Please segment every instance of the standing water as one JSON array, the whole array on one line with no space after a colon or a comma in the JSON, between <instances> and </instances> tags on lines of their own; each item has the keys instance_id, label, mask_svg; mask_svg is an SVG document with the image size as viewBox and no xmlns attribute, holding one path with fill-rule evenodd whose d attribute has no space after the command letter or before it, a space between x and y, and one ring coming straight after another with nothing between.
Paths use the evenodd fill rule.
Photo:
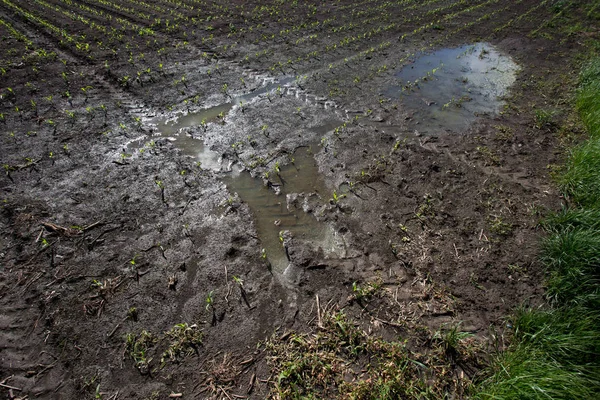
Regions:
<instances>
[{"instance_id":1,"label":"standing water","mask_svg":"<svg viewBox=\"0 0 600 400\"><path fill-rule=\"evenodd\" d=\"M464 132L477 117L497 113L503 104L502 97L506 96L508 88L515 82L519 68L510 57L501 54L491 45L484 43L453 48L446 48L420 57L412 64L406 66L396 74L401 84L390 89L388 93L391 97L402 98L405 107L413 113L411 127L421 133L434 133L442 131Z\"/></svg>"},{"instance_id":2,"label":"standing water","mask_svg":"<svg viewBox=\"0 0 600 400\"><path fill-rule=\"evenodd\" d=\"M274 183L279 185L280 192L277 196L273 190L264 185L262 179L252 177L247 171L225 177L225 182L230 192L237 193L243 201L249 205L254 217L255 225L263 248L270 262L276 271L282 272L287 266L289 261L281 242L280 237L283 231L290 231L295 239L300 241L316 250L321 249L326 254L333 254L340 247L334 231L326 224L318 222L312 213L307 212L302 208L305 198L308 204L321 203L328 200L329 194L319 172L312 151L313 147L300 147L293 153L294 162L280 168L279 176L271 178ZM291 203L288 208L287 195L296 193L303 194L297 207Z\"/></svg>"},{"instance_id":3,"label":"standing water","mask_svg":"<svg viewBox=\"0 0 600 400\"><path fill-rule=\"evenodd\" d=\"M283 273L289 263L288 257L280 239L284 231L289 231L296 242L300 242L316 251L322 250L324 254L338 254L343 247L330 225L317 221L310 208L317 204L324 204L330 197L313 155L313 150L317 151L317 146L306 146L297 148L293 155L293 163L280 167L278 173L271 172L270 181L279 188L277 192L264 184L262 179L253 177L246 171L233 171L223 177L230 193L237 193L241 199L249 205L253 215L256 229L263 249L274 270ZM249 94L238 97L227 103L184 115L172 120L154 120L161 136L168 139L184 154L200 161L203 168L219 172L227 169L219 153L210 150L202 141L187 134L186 128L201 126L224 119L235 104L250 101L254 98L290 81L286 79L276 84L267 85ZM339 125L339 121L330 121L324 125L313 129L316 134L323 135L332 130ZM299 200L288 206L287 195L298 196ZM131 142L128 150L133 150L142 144L138 142ZM235 121L228 123L233 124L231 129L235 129Z\"/></svg>"}]
</instances>

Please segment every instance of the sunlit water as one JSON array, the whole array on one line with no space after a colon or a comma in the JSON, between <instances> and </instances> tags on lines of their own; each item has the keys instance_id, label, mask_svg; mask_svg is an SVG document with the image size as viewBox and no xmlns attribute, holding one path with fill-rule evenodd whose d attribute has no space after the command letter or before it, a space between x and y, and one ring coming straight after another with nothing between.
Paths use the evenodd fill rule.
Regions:
<instances>
[{"instance_id":1,"label":"sunlit water","mask_svg":"<svg viewBox=\"0 0 600 400\"><path fill-rule=\"evenodd\" d=\"M405 67L396 74L399 84L389 89L387 93L390 97L400 98L407 109L412 112L411 127L421 133L433 134L444 131L465 132L474 120L483 115L492 115L500 111L503 104L503 97L507 95L508 89L515 81L519 68L510 57L503 55L494 47L484 42L455 48L447 48L419 57L411 64Z\"/></svg>"}]
</instances>

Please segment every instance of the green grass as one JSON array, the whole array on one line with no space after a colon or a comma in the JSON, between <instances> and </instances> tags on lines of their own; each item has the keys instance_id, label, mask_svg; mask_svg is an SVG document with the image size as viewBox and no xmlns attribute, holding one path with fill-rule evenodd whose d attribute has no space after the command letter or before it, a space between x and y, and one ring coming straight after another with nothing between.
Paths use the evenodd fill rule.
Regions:
<instances>
[{"instance_id":1,"label":"green grass","mask_svg":"<svg viewBox=\"0 0 600 400\"><path fill-rule=\"evenodd\" d=\"M565 171L559 179L559 184L565 195L582 207L600 207L600 58L594 58L580 74L580 87L577 94L577 109L590 137L590 140L572 149L565 167Z\"/></svg>"},{"instance_id":2,"label":"green grass","mask_svg":"<svg viewBox=\"0 0 600 400\"><path fill-rule=\"evenodd\" d=\"M546 292L549 301L544 307L536 309L521 309L514 313L511 344L508 350L498 355L492 364L487 378L475 388L473 397L477 399L585 399L600 398L600 286L598 282L600 278L600 58L596 58L582 71L577 101L577 107L591 139L571 150L565 166L558 180L562 192L569 201L569 207L548 217L542 224L548 234L543 244L541 259L546 268Z\"/></svg>"},{"instance_id":3,"label":"green grass","mask_svg":"<svg viewBox=\"0 0 600 400\"><path fill-rule=\"evenodd\" d=\"M494 362L494 374L482 383L475 398L482 399L583 399L599 398L600 394L600 369L598 365L597 358L600 351L599 312L585 307L542 310L538 309L521 309L515 313L513 346Z\"/></svg>"},{"instance_id":4,"label":"green grass","mask_svg":"<svg viewBox=\"0 0 600 400\"><path fill-rule=\"evenodd\" d=\"M580 76L580 88L577 101L577 107L582 120L592 138L600 138L600 58L596 58L589 63Z\"/></svg>"},{"instance_id":5,"label":"green grass","mask_svg":"<svg viewBox=\"0 0 600 400\"><path fill-rule=\"evenodd\" d=\"M566 208L558 212L548 215L542 223L543 227L548 231L553 232L561 232L579 228L583 229L600 230L600 209L583 209L579 208L571 209Z\"/></svg>"},{"instance_id":6,"label":"green grass","mask_svg":"<svg viewBox=\"0 0 600 400\"><path fill-rule=\"evenodd\" d=\"M596 399L599 393L595 387L594 377L587 374L581 374L578 370L565 368L563 363L547 357L544 353L533 346L519 345L507 352L496 362L495 367L498 371L488 381L484 382L483 389L472 398L479 399L513 399L517 400L540 399Z\"/></svg>"},{"instance_id":7,"label":"green grass","mask_svg":"<svg viewBox=\"0 0 600 400\"><path fill-rule=\"evenodd\" d=\"M598 293L598 275L600 271L600 231L596 230L580 228L575 228L553 233L545 240L542 259L547 268L548 273L547 284L547 295L557 304L566 304L579 301L587 295Z\"/></svg>"},{"instance_id":8,"label":"green grass","mask_svg":"<svg viewBox=\"0 0 600 400\"><path fill-rule=\"evenodd\" d=\"M600 336L597 331L600 326L600 310L591 309L583 306L543 310L539 309L521 309L515 315L515 336L523 346L531 346L543 353L546 358L559 362L566 366L587 365L595 360L600 350Z\"/></svg>"},{"instance_id":9,"label":"green grass","mask_svg":"<svg viewBox=\"0 0 600 400\"><path fill-rule=\"evenodd\" d=\"M559 179L559 184L564 194L572 201L580 206L587 207L600 208L600 138L592 139L576 147L570 151L565 169Z\"/></svg>"}]
</instances>

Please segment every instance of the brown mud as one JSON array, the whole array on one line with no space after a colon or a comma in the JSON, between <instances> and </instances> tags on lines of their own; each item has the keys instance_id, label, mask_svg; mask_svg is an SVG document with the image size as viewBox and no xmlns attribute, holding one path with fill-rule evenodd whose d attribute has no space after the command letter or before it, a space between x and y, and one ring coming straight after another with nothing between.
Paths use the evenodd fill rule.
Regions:
<instances>
[{"instance_id":1,"label":"brown mud","mask_svg":"<svg viewBox=\"0 0 600 400\"><path fill-rule=\"evenodd\" d=\"M561 207L548 167L560 161L560 139L578 129L567 114L570 99L563 87L577 77L571 66L590 30L565 32L553 27L560 10L537 1L329 2L213 2L194 26L195 2L184 0L177 9L165 1L117 2L48 0L0 3L0 18L29 39L18 41L5 25L0 25L2 55L0 175L0 395L6 398L72 399L79 398L140 399L182 394L184 398L267 398L277 378L267 365L264 340L291 330L306 331L316 319L315 300L342 308L375 336L408 339L414 351L429 352L432 332L461 321L461 328L487 343L491 329L506 330L505 316L519 304L538 304L543 293L541 267L537 261L540 215ZM426 52L487 41L521 68L499 112L482 114L464 131L418 132L428 123L396 97L387 97L387 89L398 84L396 73ZM280 203L293 215L305 213L336 238L334 251L283 228L279 234L288 262L280 269L274 263L264 237L249 202L229 184L233 171L254 176L276 196L297 150L311 146L322 185L314 191L283 186ZM216 168L200 162L159 131L163 121L231 102L223 112L180 130L222 160ZM351 300L354 283L379 282L382 292L365 308ZM26 11L67 30L70 38L27 16ZM571 18L582 18L585 1L568 3ZM149 35L140 30L150 25L147 15L164 18ZM84 17L75 21L67 11Z\"/></svg>"}]
</instances>

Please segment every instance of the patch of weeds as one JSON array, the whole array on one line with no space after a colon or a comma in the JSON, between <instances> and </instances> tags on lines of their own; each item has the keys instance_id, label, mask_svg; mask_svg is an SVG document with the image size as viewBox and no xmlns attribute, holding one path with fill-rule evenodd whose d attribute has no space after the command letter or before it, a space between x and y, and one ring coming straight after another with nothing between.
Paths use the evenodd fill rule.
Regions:
<instances>
[{"instance_id":1,"label":"patch of weeds","mask_svg":"<svg viewBox=\"0 0 600 400\"><path fill-rule=\"evenodd\" d=\"M424 379L419 376L419 369L427 369L426 365L412 358L410 353L402 342L386 342L380 339L375 339L370 344L370 350L377 354L366 368L368 378L349 382L343 382L339 390L345 394L345 398L358 399L384 399L407 398L431 399L440 398L439 388L427 384Z\"/></svg>"},{"instance_id":2,"label":"patch of weeds","mask_svg":"<svg viewBox=\"0 0 600 400\"><path fill-rule=\"evenodd\" d=\"M433 207L433 199L431 195L427 193L423 197L423 201L418 207L415 213L415 215L418 219L423 220L429 217L435 217L435 211Z\"/></svg>"},{"instance_id":3,"label":"patch of weeds","mask_svg":"<svg viewBox=\"0 0 600 400\"><path fill-rule=\"evenodd\" d=\"M382 286L381 282L367 282L365 285L361 286L356 282L353 282L352 287L353 294L351 296L352 300L354 300L360 303L364 300L367 301L371 298L380 290Z\"/></svg>"},{"instance_id":4,"label":"patch of weeds","mask_svg":"<svg viewBox=\"0 0 600 400\"><path fill-rule=\"evenodd\" d=\"M175 324L175 326L165 334L170 341L169 345L161 357L161 366L164 366L168 362L181 362L187 357L197 352L202 343L203 332L195 325L189 325L186 323Z\"/></svg>"},{"instance_id":5,"label":"patch of weeds","mask_svg":"<svg viewBox=\"0 0 600 400\"><path fill-rule=\"evenodd\" d=\"M501 236L506 236L512 233L513 229L513 225L509 223L504 221L500 216L493 216L490 218L488 218L488 224L489 222L491 232Z\"/></svg>"},{"instance_id":6,"label":"patch of weeds","mask_svg":"<svg viewBox=\"0 0 600 400\"><path fill-rule=\"evenodd\" d=\"M470 344L467 339L471 338L473 334L466 332L460 331L460 327L461 323L460 322L449 327L445 326L434 333L432 340L439 343L441 349L446 356L453 360L457 359L461 353L467 354L472 352L470 349Z\"/></svg>"},{"instance_id":7,"label":"patch of weeds","mask_svg":"<svg viewBox=\"0 0 600 400\"><path fill-rule=\"evenodd\" d=\"M527 272L527 268L518 264L509 264L507 267L510 273L513 274L519 274Z\"/></svg>"},{"instance_id":8,"label":"patch of weeds","mask_svg":"<svg viewBox=\"0 0 600 400\"><path fill-rule=\"evenodd\" d=\"M268 359L271 369L277 375L277 381L272 391L282 398L295 398L302 396L321 394L325 397L335 393L343 372L346 368L346 360L356 360L356 355L362 351L361 332L349 323L345 314L341 311L336 313L326 314L322 320L322 330L313 335L294 333L284 340L274 337L267 342L266 347L270 355Z\"/></svg>"},{"instance_id":9,"label":"patch of weeds","mask_svg":"<svg viewBox=\"0 0 600 400\"><path fill-rule=\"evenodd\" d=\"M504 125L496 125L495 127L496 131L495 138L500 141L508 142L512 140L514 137L514 132L512 128L508 126Z\"/></svg>"},{"instance_id":10,"label":"patch of weeds","mask_svg":"<svg viewBox=\"0 0 600 400\"><path fill-rule=\"evenodd\" d=\"M457 380L450 364L447 359L437 354L425 355L411 352L406 341L387 341L362 329L342 311L321 312L321 322L317 330L311 333L294 333L272 338L266 343L268 363L277 380L272 382L271 393L275 398L296 398L311 399L334 398L361 399L391 399L406 398L435 399L444 398L444 394L450 392L462 393L469 382Z\"/></svg>"},{"instance_id":11,"label":"patch of weeds","mask_svg":"<svg viewBox=\"0 0 600 400\"><path fill-rule=\"evenodd\" d=\"M501 160L499 156L487 146L477 146L476 150L483 160L485 166L497 166L501 164Z\"/></svg>"},{"instance_id":12,"label":"patch of weeds","mask_svg":"<svg viewBox=\"0 0 600 400\"><path fill-rule=\"evenodd\" d=\"M534 127L540 130L546 128L550 128L554 126L554 120L556 113L554 110L536 109L534 112Z\"/></svg>"},{"instance_id":13,"label":"patch of weeds","mask_svg":"<svg viewBox=\"0 0 600 400\"><path fill-rule=\"evenodd\" d=\"M138 335L131 333L127 334L126 339L126 352L134 362L137 369L143 374L148 373L149 371L149 365L152 360L148 355L149 349L155 345L158 339L151 333L145 330L144 330Z\"/></svg>"}]
</instances>

